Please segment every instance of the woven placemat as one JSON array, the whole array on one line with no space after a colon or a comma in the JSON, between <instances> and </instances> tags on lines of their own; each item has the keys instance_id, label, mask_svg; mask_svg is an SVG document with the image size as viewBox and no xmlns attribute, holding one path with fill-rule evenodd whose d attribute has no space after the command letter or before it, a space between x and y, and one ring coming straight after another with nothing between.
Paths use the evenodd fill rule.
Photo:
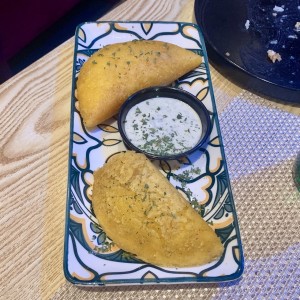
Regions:
<instances>
[{"instance_id":1,"label":"woven placemat","mask_svg":"<svg viewBox=\"0 0 300 300\"><path fill-rule=\"evenodd\" d=\"M225 150L242 238L245 260L245 270L241 279L232 282L213 284L204 284L157 286L141 286L96 288L76 287L66 282L51 299L177 299L300 299L300 194L295 185L292 175L297 153L300 153L300 117L283 109L281 105L261 98L244 90L239 96L226 103L221 103L222 99L218 100L219 116Z\"/></svg>"}]
</instances>

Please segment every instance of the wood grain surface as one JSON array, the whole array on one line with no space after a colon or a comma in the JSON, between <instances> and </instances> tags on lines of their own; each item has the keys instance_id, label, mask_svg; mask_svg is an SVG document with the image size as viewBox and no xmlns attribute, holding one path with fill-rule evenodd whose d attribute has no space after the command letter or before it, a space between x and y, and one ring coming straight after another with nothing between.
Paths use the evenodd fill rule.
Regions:
<instances>
[{"instance_id":1,"label":"wood grain surface","mask_svg":"<svg viewBox=\"0 0 300 300\"><path fill-rule=\"evenodd\" d=\"M84 299L99 299L91 289L84 290L74 287L65 280L63 272L63 253L65 217L68 155L72 65L74 39L72 38L0 86L0 228L1 243L0 252L0 277L1 299L74 299L77 293ZM156 20L193 22L193 0L126 0L100 20ZM221 76L215 69L211 68L215 94L219 111L222 112L226 107L242 90ZM284 109L300 115L300 107L281 105ZM133 289L127 289L127 298L133 298ZM60 295L60 290L68 290L69 294Z\"/></svg>"}]
</instances>

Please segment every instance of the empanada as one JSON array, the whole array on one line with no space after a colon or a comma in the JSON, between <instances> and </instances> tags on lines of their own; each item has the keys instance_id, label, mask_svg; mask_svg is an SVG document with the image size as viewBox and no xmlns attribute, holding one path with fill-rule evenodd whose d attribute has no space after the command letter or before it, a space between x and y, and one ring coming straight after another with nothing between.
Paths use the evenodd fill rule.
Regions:
<instances>
[{"instance_id":1,"label":"empanada","mask_svg":"<svg viewBox=\"0 0 300 300\"><path fill-rule=\"evenodd\" d=\"M77 97L79 101L80 112L84 122L87 127L93 127L116 114L124 101L132 94L144 88L159 85L168 85L181 76L199 66L202 60L200 56L190 51L169 43L157 41L138 40L129 42L113 44L104 47L93 54L84 64L79 74L77 82Z\"/></svg>"},{"instance_id":2,"label":"empanada","mask_svg":"<svg viewBox=\"0 0 300 300\"><path fill-rule=\"evenodd\" d=\"M223 252L223 246L220 240L211 228L199 215L183 197L160 172L143 154L139 154L132 151L117 154L109 159L108 163L94 172L94 181L92 201L93 210L101 226L109 237L122 249L134 254L145 262L162 266L173 267L185 267L206 264L220 257Z\"/></svg>"}]
</instances>

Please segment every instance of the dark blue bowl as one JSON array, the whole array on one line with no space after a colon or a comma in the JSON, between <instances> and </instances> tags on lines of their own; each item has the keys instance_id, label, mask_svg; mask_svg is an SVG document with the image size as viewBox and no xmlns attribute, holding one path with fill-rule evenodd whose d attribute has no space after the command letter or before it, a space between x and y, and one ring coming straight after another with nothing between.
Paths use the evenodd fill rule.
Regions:
<instances>
[{"instance_id":1,"label":"dark blue bowl","mask_svg":"<svg viewBox=\"0 0 300 300\"><path fill-rule=\"evenodd\" d=\"M137 152L144 153L148 157L152 159L169 160L173 159L177 159L193 152L203 145L207 139L211 131L212 127L208 110L206 108L202 102L198 100L195 96L183 90L175 88L167 87L150 87L137 92L129 97L122 106L119 112L118 121L118 125L120 133L126 147ZM202 133L199 139L195 145L190 149L183 152L173 154L161 155L147 152L142 149L138 148L136 145L132 144L127 135L125 129L125 121L129 110L137 104L148 100L156 97L165 97L170 98L181 101L189 105L198 115L202 124Z\"/></svg>"},{"instance_id":2,"label":"dark blue bowl","mask_svg":"<svg viewBox=\"0 0 300 300\"><path fill-rule=\"evenodd\" d=\"M283 12L273 16L275 4L280 5L279 1L263 0L195 0L195 18L203 34L210 63L225 77L241 87L267 97L271 100L278 100L293 103L300 103L300 31L295 31L295 25L300 19L299 2L294 0L281 1L285 6ZM282 60L274 63L268 58L267 50L272 50L281 54ZM247 19L249 23L249 29L245 26ZM293 34L296 38L288 38ZM273 45L272 41L277 41Z\"/></svg>"}]
</instances>

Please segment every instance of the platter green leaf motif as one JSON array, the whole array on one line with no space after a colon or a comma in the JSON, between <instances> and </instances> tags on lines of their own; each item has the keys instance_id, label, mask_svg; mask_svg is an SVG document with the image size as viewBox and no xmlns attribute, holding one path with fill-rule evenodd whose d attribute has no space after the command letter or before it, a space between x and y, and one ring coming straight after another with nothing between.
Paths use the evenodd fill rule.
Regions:
<instances>
[{"instance_id":1,"label":"platter green leaf motif","mask_svg":"<svg viewBox=\"0 0 300 300\"><path fill-rule=\"evenodd\" d=\"M76 32L73 71L73 80L71 110L71 121L66 222L64 261L64 270L66 278L73 283L84 285L107 285L177 283L212 282L234 280L241 276L243 269L243 258L242 247L222 142L204 42L200 30L196 25L188 23L160 22L95 22L78 25ZM98 49L109 44L130 41L136 39L158 40L173 43L193 51L203 57L203 63L195 70L178 79L172 86L185 90L195 95L208 109L213 126L206 145L190 155L177 160L165 161L153 161L166 177L215 231L220 238L225 248L223 255L219 260L206 265L189 268L165 268L146 263L138 259L133 255L118 248L99 225L92 208L91 201L94 170L102 166L112 155L126 150L119 133L116 118L112 118L92 129L85 129L78 108L78 102L76 98L76 79L84 62Z\"/></svg>"}]
</instances>

